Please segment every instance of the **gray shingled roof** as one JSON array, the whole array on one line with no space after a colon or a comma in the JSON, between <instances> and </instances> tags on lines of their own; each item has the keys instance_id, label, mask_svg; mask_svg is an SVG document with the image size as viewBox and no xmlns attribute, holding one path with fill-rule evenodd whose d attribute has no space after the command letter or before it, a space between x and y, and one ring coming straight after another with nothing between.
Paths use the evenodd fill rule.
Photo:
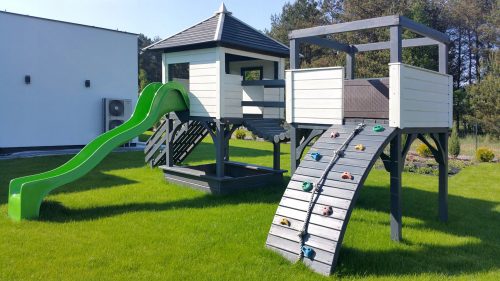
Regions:
<instances>
[{"instance_id":1,"label":"gray shingled roof","mask_svg":"<svg viewBox=\"0 0 500 281\"><path fill-rule=\"evenodd\" d=\"M146 48L152 50L162 50L167 53L172 52L205 48L220 46L281 57L289 57L289 48L268 36L260 32L232 16L232 14L226 10L222 4L220 10L213 16L185 30L156 43Z\"/></svg>"}]
</instances>

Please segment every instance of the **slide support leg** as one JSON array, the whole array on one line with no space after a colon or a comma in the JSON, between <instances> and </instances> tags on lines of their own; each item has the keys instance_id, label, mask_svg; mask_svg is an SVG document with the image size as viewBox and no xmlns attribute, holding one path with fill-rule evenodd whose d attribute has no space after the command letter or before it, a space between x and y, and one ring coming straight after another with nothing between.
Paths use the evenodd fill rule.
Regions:
<instances>
[{"instance_id":1,"label":"slide support leg","mask_svg":"<svg viewBox=\"0 0 500 281\"><path fill-rule=\"evenodd\" d=\"M174 165L173 160L173 144L174 136L172 135L174 130L173 122L173 118L172 120L167 114L166 125L166 134L168 134L168 136L165 143L166 157L166 166L171 167Z\"/></svg>"},{"instance_id":2,"label":"slide support leg","mask_svg":"<svg viewBox=\"0 0 500 281\"><path fill-rule=\"evenodd\" d=\"M401 134L399 131L390 144L390 168L391 166L390 175L390 219L391 235L391 239L395 241L402 241L402 211L401 202L402 184L401 180L403 167L401 148Z\"/></svg>"}]
</instances>

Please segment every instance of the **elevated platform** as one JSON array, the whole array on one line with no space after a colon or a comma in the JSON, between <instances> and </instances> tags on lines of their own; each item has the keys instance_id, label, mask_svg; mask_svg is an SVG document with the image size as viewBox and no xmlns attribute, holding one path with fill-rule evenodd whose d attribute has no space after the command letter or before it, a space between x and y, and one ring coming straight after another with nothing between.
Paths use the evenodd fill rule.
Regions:
<instances>
[{"instance_id":1,"label":"elevated platform","mask_svg":"<svg viewBox=\"0 0 500 281\"><path fill-rule=\"evenodd\" d=\"M245 119L242 124L249 130L259 137L265 140L276 143L281 142L285 142L290 139L290 135L288 131L282 125L284 120L280 119L267 119L259 118L261 119L253 118L249 119Z\"/></svg>"}]
</instances>

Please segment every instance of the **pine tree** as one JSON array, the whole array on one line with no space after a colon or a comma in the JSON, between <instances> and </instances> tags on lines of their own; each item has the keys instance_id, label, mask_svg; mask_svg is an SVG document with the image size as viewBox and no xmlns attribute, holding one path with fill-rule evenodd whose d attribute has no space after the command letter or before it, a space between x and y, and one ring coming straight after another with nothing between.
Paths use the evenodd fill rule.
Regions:
<instances>
[{"instance_id":1,"label":"pine tree","mask_svg":"<svg viewBox=\"0 0 500 281\"><path fill-rule=\"evenodd\" d=\"M456 158L460 153L460 142L456 126L454 126L452 130L452 133L449 142L449 154Z\"/></svg>"}]
</instances>

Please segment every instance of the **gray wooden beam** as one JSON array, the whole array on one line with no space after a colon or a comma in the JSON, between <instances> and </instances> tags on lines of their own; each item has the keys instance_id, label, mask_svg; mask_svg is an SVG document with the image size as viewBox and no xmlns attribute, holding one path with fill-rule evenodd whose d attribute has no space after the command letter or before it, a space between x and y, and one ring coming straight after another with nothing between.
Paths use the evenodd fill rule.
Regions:
<instances>
[{"instance_id":1,"label":"gray wooden beam","mask_svg":"<svg viewBox=\"0 0 500 281\"><path fill-rule=\"evenodd\" d=\"M217 120L216 125L216 132L214 142L216 150L216 176L220 178L224 177L225 175L224 158L226 152L225 149L225 143L226 145L225 138L225 124Z\"/></svg>"},{"instance_id":2,"label":"gray wooden beam","mask_svg":"<svg viewBox=\"0 0 500 281\"><path fill-rule=\"evenodd\" d=\"M345 79L349 79L351 80L355 78L355 52L351 50L350 52L346 53L346 64L345 69L346 75Z\"/></svg>"},{"instance_id":3,"label":"gray wooden beam","mask_svg":"<svg viewBox=\"0 0 500 281\"><path fill-rule=\"evenodd\" d=\"M445 156L442 161L439 165L439 190L438 195L439 199L438 205L439 219L445 223L448 219L448 132L444 133L440 133L438 137L438 141L440 142L440 147L443 151L442 152Z\"/></svg>"},{"instance_id":4,"label":"gray wooden beam","mask_svg":"<svg viewBox=\"0 0 500 281\"><path fill-rule=\"evenodd\" d=\"M390 41L386 41L384 42L370 43L354 45L353 48L356 52L364 52L368 51L381 50L390 49ZM425 37L426 38L422 38L406 39L402 40L402 46L403 48L412 47L425 46L438 45L439 43L438 41Z\"/></svg>"},{"instance_id":5,"label":"gray wooden beam","mask_svg":"<svg viewBox=\"0 0 500 281\"><path fill-rule=\"evenodd\" d=\"M338 51L342 51L347 53L351 52L351 46L347 44L341 43L336 41L318 37L317 36L313 36L311 37L307 37L301 38L302 42L306 42L309 43L323 47L330 48Z\"/></svg>"},{"instance_id":6,"label":"gray wooden beam","mask_svg":"<svg viewBox=\"0 0 500 281\"><path fill-rule=\"evenodd\" d=\"M448 45L444 43L440 43L438 44L439 54L439 72L442 73L447 74L448 72Z\"/></svg>"},{"instance_id":7,"label":"gray wooden beam","mask_svg":"<svg viewBox=\"0 0 500 281\"><path fill-rule=\"evenodd\" d=\"M425 36L443 43L450 43L450 41L449 37L445 34L427 26L416 22L408 18L401 16L400 19L400 23L403 27L416 33Z\"/></svg>"},{"instance_id":8,"label":"gray wooden beam","mask_svg":"<svg viewBox=\"0 0 500 281\"><path fill-rule=\"evenodd\" d=\"M329 25L313 27L304 29L294 30L289 33L289 39L295 39L314 36L328 35L329 34L345 32L368 29L391 26L399 24L400 17L393 15L391 16L387 16L375 18L361 20L348 22Z\"/></svg>"},{"instance_id":9,"label":"gray wooden beam","mask_svg":"<svg viewBox=\"0 0 500 281\"><path fill-rule=\"evenodd\" d=\"M290 40L290 69L296 69L300 68L300 40L295 39L291 39L293 40Z\"/></svg>"},{"instance_id":10,"label":"gray wooden beam","mask_svg":"<svg viewBox=\"0 0 500 281\"><path fill-rule=\"evenodd\" d=\"M286 83L284 79L276 79L274 80L243 80L241 83L242 86L264 86L264 88L284 88Z\"/></svg>"},{"instance_id":11,"label":"gray wooden beam","mask_svg":"<svg viewBox=\"0 0 500 281\"><path fill-rule=\"evenodd\" d=\"M393 63L402 62L402 30L401 26L397 25L390 27L390 62Z\"/></svg>"},{"instance_id":12,"label":"gray wooden beam","mask_svg":"<svg viewBox=\"0 0 500 281\"><path fill-rule=\"evenodd\" d=\"M403 167L401 149L401 134L399 131L391 141L390 146L390 160L391 164L390 179L390 217L391 239L395 241L402 241L402 208L401 204L402 192L402 171Z\"/></svg>"}]
</instances>

